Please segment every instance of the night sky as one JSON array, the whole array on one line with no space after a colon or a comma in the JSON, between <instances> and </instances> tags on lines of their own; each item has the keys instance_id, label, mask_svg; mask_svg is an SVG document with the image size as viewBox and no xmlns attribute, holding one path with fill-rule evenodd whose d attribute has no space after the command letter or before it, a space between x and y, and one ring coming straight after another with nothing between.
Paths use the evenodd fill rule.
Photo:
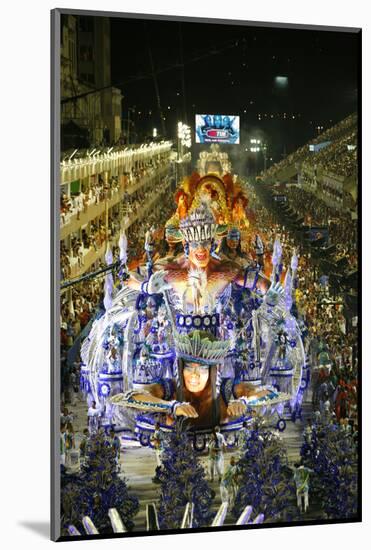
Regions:
<instances>
[{"instance_id":1,"label":"night sky","mask_svg":"<svg viewBox=\"0 0 371 550\"><path fill-rule=\"evenodd\" d=\"M177 120L186 120L193 126L195 113L239 114L241 118L241 135L242 145L252 135L261 135L270 145L270 154L277 160L315 136L317 124L326 128L357 110L358 46L359 36L355 33L341 33L321 31L270 29L216 24L130 20L111 18L111 36L112 84L121 88L124 95L123 108L126 119L128 106L136 109L130 115L134 122L138 141L151 134L154 126L161 133L160 118L151 70L150 51L157 76L161 104L167 136L174 138ZM275 82L275 76L288 76L288 86L280 89ZM281 116L286 112L286 120Z\"/></svg>"}]
</instances>

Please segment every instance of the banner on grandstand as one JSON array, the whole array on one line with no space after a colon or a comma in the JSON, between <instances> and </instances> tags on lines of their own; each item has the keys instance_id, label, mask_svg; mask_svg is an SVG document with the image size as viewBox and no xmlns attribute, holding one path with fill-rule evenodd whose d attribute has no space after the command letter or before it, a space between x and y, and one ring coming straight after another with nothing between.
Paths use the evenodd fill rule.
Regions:
<instances>
[{"instance_id":1,"label":"banner on grandstand","mask_svg":"<svg viewBox=\"0 0 371 550\"><path fill-rule=\"evenodd\" d=\"M310 144L309 147L309 151L313 152L317 152L331 144L331 141L325 141L325 142L314 144Z\"/></svg>"},{"instance_id":2,"label":"banner on grandstand","mask_svg":"<svg viewBox=\"0 0 371 550\"><path fill-rule=\"evenodd\" d=\"M308 231L308 237L310 242L314 242L317 241L324 239L324 245L326 245L328 241L329 235L329 230L328 226L312 226Z\"/></svg>"},{"instance_id":3,"label":"banner on grandstand","mask_svg":"<svg viewBox=\"0 0 371 550\"><path fill-rule=\"evenodd\" d=\"M278 194L280 195L275 195L273 198L274 201L278 203L285 203L287 202L287 198L286 195L282 194Z\"/></svg>"}]
</instances>

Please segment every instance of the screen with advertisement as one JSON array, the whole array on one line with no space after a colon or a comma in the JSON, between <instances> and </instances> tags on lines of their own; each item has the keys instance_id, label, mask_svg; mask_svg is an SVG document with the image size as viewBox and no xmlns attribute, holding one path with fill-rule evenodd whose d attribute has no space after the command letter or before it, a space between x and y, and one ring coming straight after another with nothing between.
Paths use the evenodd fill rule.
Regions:
<instances>
[{"instance_id":1,"label":"screen with advertisement","mask_svg":"<svg viewBox=\"0 0 371 550\"><path fill-rule=\"evenodd\" d=\"M206 114L197 114L195 127L196 129L196 143L210 143L233 144L240 144L240 117L236 115L224 115L220 114L216 115Z\"/></svg>"}]
</instances>

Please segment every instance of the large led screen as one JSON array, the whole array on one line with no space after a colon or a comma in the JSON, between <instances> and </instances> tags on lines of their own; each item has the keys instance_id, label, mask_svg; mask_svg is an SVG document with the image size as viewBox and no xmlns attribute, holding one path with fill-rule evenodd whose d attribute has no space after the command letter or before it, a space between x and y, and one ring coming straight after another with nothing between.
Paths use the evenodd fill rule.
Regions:
<instances>
[{"instance_id":1,"label":"large led screen","mask_svg":"<svg viewBox=\"0 0 371 550\"><path fill-rule=\"evenodd\" d=\"M196 143L211 143L234 144L240 144L240 117L235 115L225 115L219 114L215 115L207 114L196 114L196 135L195 137Z\"/></svg>"}]
</instances>

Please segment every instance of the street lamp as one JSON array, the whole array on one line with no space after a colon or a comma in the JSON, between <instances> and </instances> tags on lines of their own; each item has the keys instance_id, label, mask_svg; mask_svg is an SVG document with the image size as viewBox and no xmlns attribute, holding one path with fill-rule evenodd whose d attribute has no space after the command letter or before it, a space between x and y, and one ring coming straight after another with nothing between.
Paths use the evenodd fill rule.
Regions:
<instances>
[{"instance_id":1,"label":"street lamp","mask_svg":"<svg viewBox=\"0 0 371 550\"><path fill-rule=\"evenodd\" d=\"M178 130L177 134L178 138L178 150L180 145L181 150L185 147L190 148L191 146L191 130L189 126L180 122L178 122Z\"/></svg>"},{"instance_id":2,"label":"street lamp","mask_svg":"<svg viewBox=\"0 0 371 550\"><path fill-rule=\"evenodd\" d=\"M177 136L178 140L177 153L177 164L183 161L183 147L191 148L191 128L187 125L180 121L179 120L177 127Z\"/></svg>"},{"instance_id":3,"label":"street lamp","mask_svg":"<svg viewBox=\"0 0 371 550\"><path fill-rule=\"evenodd\" d=\"M261 152L263 153L264 165L264 170L266 170L267 164L267 147L266 143L263 142L263 140L255 138L251 138L250 141L250 152L255 154L255 161L256 171L257 169L257 161L258 159L256 154Z\"/></svg>"}]
</instances>

